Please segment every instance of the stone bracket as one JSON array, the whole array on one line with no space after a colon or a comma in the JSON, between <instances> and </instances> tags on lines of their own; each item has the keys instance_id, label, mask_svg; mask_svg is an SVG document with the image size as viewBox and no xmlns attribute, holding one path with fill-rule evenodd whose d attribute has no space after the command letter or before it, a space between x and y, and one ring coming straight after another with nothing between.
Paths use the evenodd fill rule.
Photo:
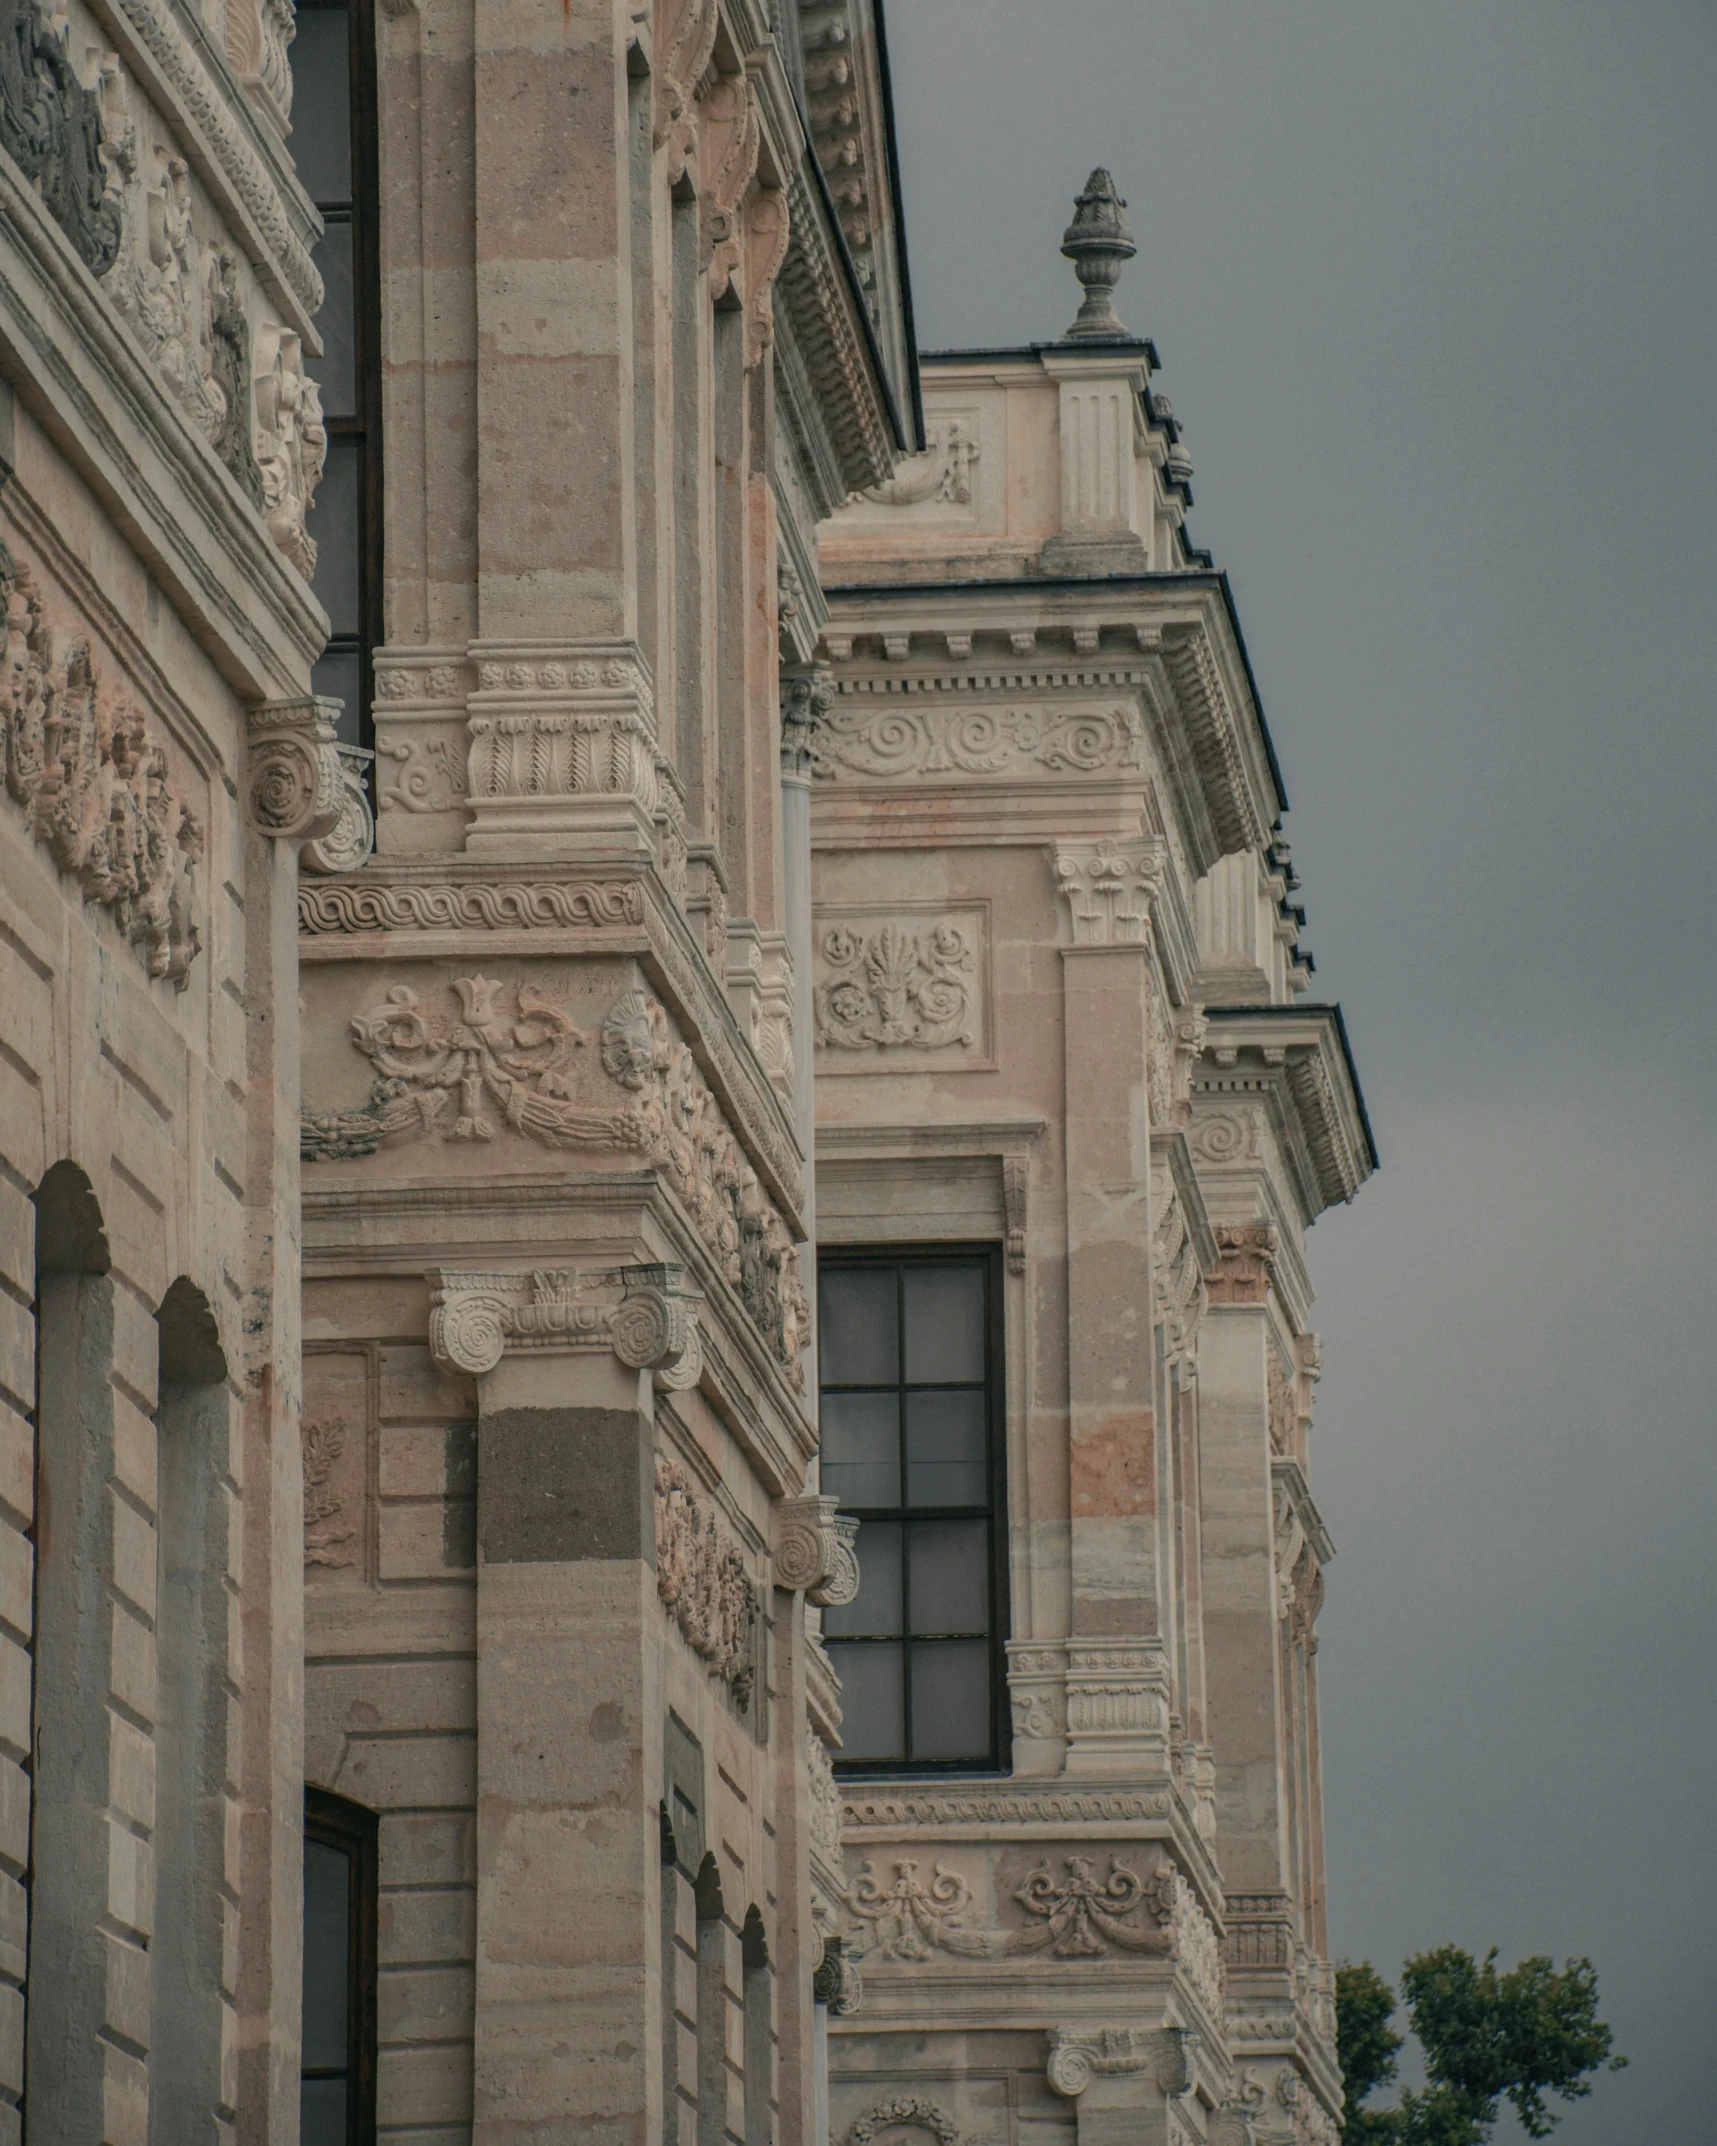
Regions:
<instances>
[{"instance_id":1,"label":"stone bracket","mask_svg":"<svg viewBox=\"0 0 1717 2146\"><path fill-rule=\"evenodd\" d=\"M773 1555L775 1580L778 1587L805 1592L809 1601L820 1607L841 1607L855 1599L859 1584L859 1569L854 1548L859 1522L839 1513L835 1497L812 1494L782 1500L777 1507L776 1537Z\"/></svg>"},{"instance_id":2,"label":"stone bracket","mask_svg":"<svg viewBox=\"0 0 1717 2146\"><path fill-rule=\"evenodd\" d=\"M334 729L341 702L307 694L299 698L263 703L250 712L247 725L250 772L248 803L250 818L258 830L271 838L305 842L331 837L341 822L347 799L345 772Z\"/></svg>"}]
</instances>

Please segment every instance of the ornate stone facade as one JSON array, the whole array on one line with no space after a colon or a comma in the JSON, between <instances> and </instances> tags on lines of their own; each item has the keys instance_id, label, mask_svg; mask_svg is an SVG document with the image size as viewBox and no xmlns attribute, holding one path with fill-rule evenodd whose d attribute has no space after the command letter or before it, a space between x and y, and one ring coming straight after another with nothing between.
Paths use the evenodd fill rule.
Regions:
<instances>
[{"instance_id":1,"label":"ornate stone facade","mask_svg":"<svg viewBox=\"0 0 1717 2146\"><path fill-rule=\"evenodd\" d=\"M924 368L927 450L886 485L862 489L821 527L830 705L812 737L820 1252L998 1244L1008 1558L1002 1779L898 1783L878 1761L842 1783L848 1875L829 1930L863 1969L863 2004L831 2022L831 2136L893 2110L899 2138L1002 2137L1002 2115L1039 2139L1127 2138L1205 2145L1332 2137L1341 2104L1327 1991L1314 1628L1331 1546L1307 1488L1314 1366L1303 1236L1321 1210L1354 1194L1374 1162L1338 1011L1309 1005L1278 824L1284 803L1225 589L1184 535L1189 464L1145 345L1119 328L1110 288L1132 246L1112 182L1094 173L1066 236L1087 300L1063 344L939 361ZM986 1157L988 1195L920 1196L917 1184ZM1047 1127L1042 1151L1015 1148L1022 1126Z\"/></svg>"}]
</instances>

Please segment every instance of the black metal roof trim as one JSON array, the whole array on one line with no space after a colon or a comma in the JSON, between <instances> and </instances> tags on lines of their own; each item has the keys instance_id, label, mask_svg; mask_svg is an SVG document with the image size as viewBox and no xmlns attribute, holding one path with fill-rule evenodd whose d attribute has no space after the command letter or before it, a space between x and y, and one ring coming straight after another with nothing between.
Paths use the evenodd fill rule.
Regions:
<instances>
[{"instance_id":1,"label":"black metal roof trim","mask_svg":"<svg viewBox=\"0 0 1717 2146\"><path fill-rule=\"evenodd\" d=\"M879 84L888 158L890 197L895 230L895 257L900 286L909 391L912 399L912 418L917 449L922 452L927 446L910 274L896 132L884 0L873 0Z\"/></svg>"}]
</instances>

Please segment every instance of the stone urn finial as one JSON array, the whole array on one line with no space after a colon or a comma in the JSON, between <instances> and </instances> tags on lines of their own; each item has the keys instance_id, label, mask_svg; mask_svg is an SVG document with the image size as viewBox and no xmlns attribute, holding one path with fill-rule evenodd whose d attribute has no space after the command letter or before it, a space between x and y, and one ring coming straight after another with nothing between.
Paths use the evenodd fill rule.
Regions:
<instances>
[{"instance_id":1,"label":"stone urn finial","mask_svg":"<svg viewBox=\"0 0 1717 2146\"><path fill-rule=\"evenodd\" d=\"M1110 294L1126 261L1137 252L1122 212L1126 206L1106 169L1094 169L1077 199L1074 219L1065 232L1060 252L1072 261L1085 293L1080 312L1067 332L1068 338L1120 338L1129 333L1115 312Z\"/></svg>"}]
</instances>

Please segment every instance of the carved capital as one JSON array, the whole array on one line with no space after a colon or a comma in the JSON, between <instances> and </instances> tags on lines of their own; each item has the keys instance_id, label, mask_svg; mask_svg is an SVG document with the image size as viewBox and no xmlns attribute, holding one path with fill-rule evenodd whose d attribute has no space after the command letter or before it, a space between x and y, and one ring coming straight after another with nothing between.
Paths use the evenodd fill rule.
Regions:
<instances>
[{"instance_id":1,"label":"carved capital","mask_svg":"<svg viewBox=\"0 0 1717 2146\"><path fill-rule=\"evenodd\" d=\"M1166 842L1157 837L1126 843L1106 838L1096 842L1058 842L1055 846L1054 866L1057 888L1068 904L1074 946L1150 945L1152 909L1163 888L1168 863Z\"/></svg>"},{"instance_id":2,"label":"carved capital","mask_svg":"<svg viewBox=\"0 0 1717 2146\"><path fill-rule=\"evenodd\" d=\"M1052 2089L1066 2098L1077 2098L1097 2075L1148 2074L1170 2100L1184 2094L1193 2083L1192 2054L1201 2039L1195 2030L1174 2027L1152 2030L1124 2026L1051 2028L1046 2074Z\"/></svg>"},{"instance_id":3,"label":"carved capital","mask_svg":"<svg viewBox=\"0 0 1717 2146\"><path fill-rule=\"evenodd\" d=\"M811 1602L821 1607L840 1607L854 1600L858 1591L859 1570L854 1546L859 1522L839 1514L834 1496L809 1495L783 1500L778 1504L774 1565L777 1586L806 1593Z\"/></svg>"},{"instance_id":4,"label":"carved capital","mask_svg":"<svg viewBox=\"0 0 1717 2146\"><path fill-rule=\"evenodd\" d=\"M836 698L833 674L826 666L814 664L783 669L780 679L780 691L783 765L791 772L808 773L816 737Z\"/></svg>"},{"instance_id":5,"label":"carved capital","mask_svg":"<svg viewBox=\"0 0 1717 2146\"><path fill-rule=\"evenodd\" d=\"M845 1952L843 1940L836 1935L825 1939L823 1958L813 1977L813 1998L836 2016L849 2016L858 2010L862 2001L862 1979L859 1963Z\"/></svg>"},{"instance_id":6,"label":"carved capital","mask_svg":"<svg viewBox=\"0 0 1717 2146\"><path fill-rule=\"evenodd\" d=\"M1276 1256L1276 1232L1270 1224L1220 1224L1214 1229L1219 1258L1206 1277L1209 1300L1213 1305L1262 1304L1267 1300Z\"/></svg>"},{"instance_id":7,"label":"carved capital","mask_svg":"<svg viewBox=\"0 0 1717 2146\"><path fill-rule=\"evenodd\" d=\"M251 819L260 832L278 840L312 841L334 835L347 801L344 768L334 732L341 702L309 695L297 699L265 703L250 712L248 723L250 770L248 798Z\"/></svg>"},{"instance_id":8,"label":"carved capital","mask_svg":"<svg viewBox=\"0 0 1717 2146\"><path fill-rule=\"evenodd\" d=\"M624 1292L617 1302L606 1292L615 1277L590 1277L599 1294L586 1294L577 1269L534 1269L529 1275L475 1270L433 1270L428 1342L437 1366L479 1377L495 1369L509 1348L558 1353L611 1350L628 1368L650 1371L657 1387L677 1391L695 1385L703 1370L696 1293L683 1289L683 1270L676 1266L652 1265L620 1269L618 1277Z\"/></svg>"}]
</instances>

